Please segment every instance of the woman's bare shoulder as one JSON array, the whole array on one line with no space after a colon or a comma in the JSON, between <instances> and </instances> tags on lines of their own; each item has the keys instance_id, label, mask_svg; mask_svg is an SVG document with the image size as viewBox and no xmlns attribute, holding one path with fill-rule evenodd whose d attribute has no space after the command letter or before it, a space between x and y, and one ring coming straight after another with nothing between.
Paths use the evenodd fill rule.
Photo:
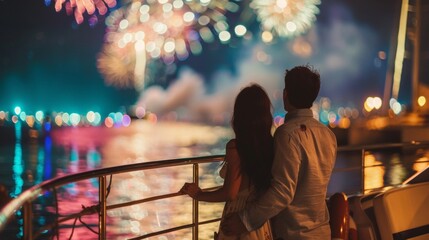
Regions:
<instances>
[{"instance_id":1,"label":"woman's bare shoulder","mask_svg":"<svg viewBox=\"0 0 429 240\"><path fill-rule=\"evenodd\" d=\"M230 163L239 163L239 158L238 151L236 147L236 141L235 139L231 139L226 145L226 161Z\"/></svg>"},{"instance_id":2,"label":"woman's bare shoulder","mask_svg":"<svg viewBox=\"0 0 429 240\"><path fill-rule=\"evenodd\" d=\"M230 139L226 145L226 148L229 149L234 148L235 150L236 146L236 139L231 139L231 141Z\"/></svg>"}]
</instances>

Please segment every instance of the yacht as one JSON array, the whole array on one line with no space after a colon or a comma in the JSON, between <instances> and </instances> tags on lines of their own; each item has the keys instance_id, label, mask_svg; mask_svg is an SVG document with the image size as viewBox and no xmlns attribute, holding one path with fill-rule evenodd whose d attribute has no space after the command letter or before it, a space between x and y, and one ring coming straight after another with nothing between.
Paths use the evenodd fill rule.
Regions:
<instances>
[{"instance_id":1,"label":"yacht","mask_svg":"<svg viewBox=\"0 0 429 240\"><path fill-rule=\"evenodd\" d=\"M223 155L176 159L121 165L61 176L45 181L26 190L3 206L0 213L0 235L6 239L213 239L213 230L218 228L222 206L216 207L209 206L187 197L178 192L178 186L184 183L174 183L174 177L167 181L163 181L162 169L180 169L178 174L187 174L193 178L189 179L204 188L216 189L220 184L208 186L204 182L202 171L207 164L217 166L223 161ZM332 239L370 240L405 239L429 239L429 167L429 159L417 156L429 150L429 142L411 142L394 144L382 144L354 147L339 147L338 156L339 160L335 167L327 200L331 218ZM377 175L370 175L373 169L388 167L368 160L379 151L398 152L403 156L414 155L414 164L424 164L415 174L399 184L371 185L370 181ZM168 190L155 195L147 194L133 194L134 198L128 197L132 191L144 190L144 183L129 176L142 175L150 176L149 180L162 185ZM353 162L356 158L360 164L345 165L340 161ZM358 182L358 189L342 183ZM172 213L161 213L173 206L177 209ZM81 185L82 193L73 192L76 185ZM338 175L351 176L338 181ZM358 152L360 156L350 157ZM360 176L357 181L354 176Z\"/></svg>"}]
</instances>

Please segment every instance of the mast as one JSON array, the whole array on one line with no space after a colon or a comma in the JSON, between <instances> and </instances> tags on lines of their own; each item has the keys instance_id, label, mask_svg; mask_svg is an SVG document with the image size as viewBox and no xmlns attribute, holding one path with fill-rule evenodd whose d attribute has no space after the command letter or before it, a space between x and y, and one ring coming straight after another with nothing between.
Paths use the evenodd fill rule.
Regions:
<instances>
[{"instance_id":1,"label":"mast","mask_svg":"<svg viewBox=\"0 0 429 240\"><path fill-rule=\"evenodd\" d=\"M421 0L414 0L415 5L410 5L408 0L402 0L401 3L399 21L394 28L397 28L397 35L392 37L391 46L396 45L396 51L392 47L388 56L392 56L395 54L394 58L390 57L388 63L388 68L386 76L383 100L383 112L387 113L390 98L398 99L404 60L407 56L406 46L407 34L413 46L412 56L411 91L412 89L411 98L411 112L417 112L419 108L417 100L419 96L420 61L421 21ZM408 30L408 23L410 16L409 12L414 13L414 18L412 18L412 28Z\"/></svg>"},{"instance_id":2,"label":"mast","mask_svg":"<svg viewBox=\"0 0 429 240\"><path fill-rule=\"evenodd\" d=\"M412 112L417 112L419 108L418 104L419 90L419 80L420 74L419 70L420 62L420 50L421 28L421 0L416 0L414 10L415 11L414 30L413 43L414 47L413 51L412 80Z\"/></svg>"}]
</instances>

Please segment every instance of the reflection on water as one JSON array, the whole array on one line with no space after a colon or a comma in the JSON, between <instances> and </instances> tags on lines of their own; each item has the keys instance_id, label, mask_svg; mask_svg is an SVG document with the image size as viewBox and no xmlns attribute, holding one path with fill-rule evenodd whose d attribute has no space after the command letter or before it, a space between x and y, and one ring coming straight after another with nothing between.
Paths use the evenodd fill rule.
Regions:
<instances>
[{"instance_id":1,"label":"reflection on water","mask_svg":"<svg viewBox=\"0 0 429 240\"><path fill-rule=\"evenodd\" d=\"M392 156L392 157L389 164L391 167L388 177L390 180L391 185L397 185L402 183L407 176L407 171L403 165L402 166L399 154L396 154ZM382 184L381 186L378 187L382 187Z\"/></svg>"},{"instance_id":2,"label":"reflection on water","mask_svg":"<svg viewBox=\"0 0 429 240\"><path fill-rule=\"evenodd\" d=\"M230 138L230 130L222 128L176 123L161 123L154 125L143 121L134 124L131 128L113 129L109 132L98 129L68 129L60 132L52 133L54 142L64 147L69 156L68 163L65 168L57 169L56 176L85 171L101 167L105 167L164 159L205 155L222 154L225 142ZM192 223L190 198L182 197L156 201L108 211L108 238L130 238L180 225ZM177 192L185 181L192 181L192 167L177 167L176 168L158 169L115 175L108 199L108 205L121 203L173 192ZM92 181L83 181L68 185L61 189L58 196L59 214L64 216L79 212L83 206L87 207L96 205L98 201L98 179L92 179ZM77 223L75 228L61 228L59 235L67 238L72 235L78 239L92 239L97 236L82 224L87 225L97 233L98 216L93 214L84 217L81 223ZM200 169L201 176L214 186L220 183L213 181L215 166L205 166ZM166 239L184 238L188 239L191 233L190 229L179 233L165 234ZM75 219L71 219L64 224L73 227ZM221 212L221 208L216 209L212 207L212 211Z\"/></svg>"},{"instance_id":3,"label":"reflection on water","mask_svg":"<svg viewBox=\"0 0 429 240\"><path fill-rule=\"evenodd\" d=\"M51 178L104 167L166 159L223 154L225 145L232 133L229 128L180 123L162 123L154 124L139 120L127 128L65 128L54 131L39 141L35 139L23 142L17 137L12 152L10 146L0 145L0 159L6 168L1 171L1 183L7 186L11 196L15 197L28 187ZM124 239L192 222L191 209L192 203L189 197L182 196L108 211L108 239ZM107 200L109 205L178 191L184 182L192 180L192 167L176 167L178 168L157 169L116 175L112 180L112 186ZM54 192L47 192L35 202L34 226L54 225L54 215L67 216L82 211L83 207L89 209L98 203L98 178L65 185ZM79 219L72 218L65 222L61 223L58 235L61 239L67 239L71 236L75 239L96 239L98 219L97 214L88 214ZM200 169L201 183L205 188L222 184L215 175L219 163L201 165ZM204 204L209 207L201 208L200 219L220 216L223 204ZM21 238L23 233L22 213L18 212L16 218L18 225L14 228L8 228L7 235ZM166 234L164 239L188 239L191 235L191 228L176 233ZM219 225L215 223L204 226L200 233L201 239L208 239ZM40 239L57 233L46 232ZM12 177L6 169L13 169ZM17 131L21 131L21 126L16 125ZM54 207L58 200L58 209Z\"/></svg>"},{"instance_id":4,"label":"reflection on water","mask_svg":"<svg viewBox=\"0 0 429 240\"><path fill-rule=\"evenodd\" d=\"M15 197L30 186L55 177L105 167L157 160L223 154L225 144L232 136L232 131L228 128L182 123L150 123L142 120L133 122L128 128L98 128L94 127L64 128L54 131L40 140L22 141L23 132L20 125L16 124L16 139L12 144L0 145L0 163L4 166L0 171L0 182L7 187L11 196ZM361 151L339 153L335 167L337 171L333 174L328 190L329 195L340 190L349 194L361 191L361 183L367 191L387 185L399 184L410 176L428 165L429 155L427 149L416 148L407 150L397 149L386 153L374 151L366 152L364 160L364 180L361 171ZM107 211L108 239L130 238L180 225L192 223L191 213L192 203L189 197L181 196ZM115 175L111 182L111 187L107 201L108 205L117 204L149 197L178 191L184 182L192 182L192 165L171 168L155 169ZM35 202L34 226L43 226L55 224L53 215L65 216L82 211L83 207L89 210L98 203L98 178L73 183L44 194ZM92 239L96 238L98 219L97 214L88 214L79 219L72 218L65 222L61 223L58 235L61 239ZM219 163L200 165L200 184L204 187L211 187L223 183L217 174ZM221 216L223 203L200 203L199 217L201 221ZM22 212L17 212L16 218L17 226L9 228L7 232L8 236L22 238ZM218 222L202 226L199 232L200 239L212 239L212 233L218 229ZM167 234L155 239L190 239L191 228ZM51 233L47 232L37 238L42 239ZM54 205L58 200L58 210Z\"/></svg>"},{"instance_id":5,"label":"reflection on water","mask_svg":"<svg viewBox=\"0 0 429 240\"><path fill-rule=\"evenodd\" d=\"M425 169L428 165L427 161L429 160L429 157L425 157L423 158L419 158L413 165L413 169L415 172L419 172Z\"/></svg>"},{"instance_id":6,"label":"reflection on water","mask_svg":"<svg viewBox=\"0 0 429 240\"><path fill-rule=\"evenodd\" d=\"M384 167L382 162L377 160L373 154L366 154L365 158L364 159L364 165L368 167L364 169L364 174L365 178L364 183L364 189L374 189L379 188L384 186L384 179L383 179L385 171L385 167Z\"/></svg>"},{"instance_id":7,"label":"reflection on water","mask_svg":"<svg viewBox=\"0 0 429 240\"><path fill-rule=\"evenodd\" d=\"M21 122L18 122L16 126L16 139L14 156L13 165L13 173L14 185L14 189L11 193L11 196L14 197L18 196L22 191L22 186L23 188L24 181L22 177L23 170L24 168L22 160L22 156L21 135Z\"/></svg>"}]
</instances>

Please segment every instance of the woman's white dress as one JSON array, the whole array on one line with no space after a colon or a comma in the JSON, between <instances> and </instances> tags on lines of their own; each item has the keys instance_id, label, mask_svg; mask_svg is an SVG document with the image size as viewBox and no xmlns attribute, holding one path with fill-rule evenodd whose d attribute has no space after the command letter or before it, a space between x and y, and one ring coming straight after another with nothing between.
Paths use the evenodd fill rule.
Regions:
<instances>
[{"instance_id":1,"label":"woman's white dress","mask_svg":"<svg viewBox=\"0 0 429 240\"><path fill-rule=\"evenodd\" d=\"M217 238L215 237L216 240L273 240L272 233L269 221L267 221L263 226L256 230L249 232L244 233L239 236L225 236L219 228L219 232ZM232 213L234 213L244 209L247 203L254 200L255 198L254 194L253 187L249 187L241 190L238 194L234 201L226 201L223 211L222 218ZM226 169L226 163L221 171ZM221 222L222 224L222 219Z\"/></svg>"}]
</instances>

